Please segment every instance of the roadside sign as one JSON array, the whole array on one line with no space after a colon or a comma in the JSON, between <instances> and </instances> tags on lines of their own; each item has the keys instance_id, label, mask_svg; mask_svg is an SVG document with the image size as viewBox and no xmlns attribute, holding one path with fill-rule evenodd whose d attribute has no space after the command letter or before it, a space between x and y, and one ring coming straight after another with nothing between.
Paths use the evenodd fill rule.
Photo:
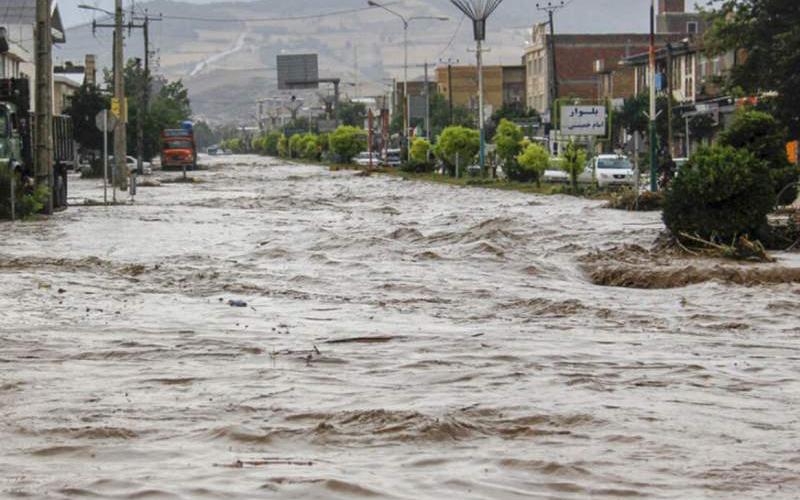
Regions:
<instances>
[{"instance_id":1,"label":"roadside sign","mask_svg":"<svg viewBox=\"0 0 800 500\"><path fill-rule=\"evenodd\" d=\"M109 131L114 129L117 122L117 118L107 110L103 110L96 114L95 120L95 124L100 132L106 131L106 126L105 122L107 114L107 130Z\"/></svg>"},{"instance_id":2,"label":"roadside sign","mask_svg":"<svg viewBox=\"0 0 800 500\"><path fill-rule=\"evenodd\" d=\"M314 89L319 88L319 83L318 54L298 54L296 55L277 55L277 63L278 87L281 90L296 89Z\"/></svg>"},{"instance_id":3,"label":"roadside sign","mask_svg":"<svg viewBox=\"0 0 800 500\"><path fill-rule=\"evenodd\" d=\"M607 120L606 106L602 105L563 105L560 109L560 130L563 135L574 136L606 136Z\"/></svg>"},{"instance_id":4,"label":"roadside sign","mask_svg":"<svg viewBox=\"0 0 800 500\"><path fill-rule=\"evenodd\" d=\"M122 100L116 98L111 98L111 115L117 118L122 120L123 122L127 122L127 104L128 106L127 97Z\"/></svg>"}]
</instances>

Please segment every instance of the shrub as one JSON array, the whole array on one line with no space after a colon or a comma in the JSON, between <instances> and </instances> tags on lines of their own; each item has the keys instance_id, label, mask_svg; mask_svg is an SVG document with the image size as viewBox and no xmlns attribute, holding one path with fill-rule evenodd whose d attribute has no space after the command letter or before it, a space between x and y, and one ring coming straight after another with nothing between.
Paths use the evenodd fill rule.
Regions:
<instances>
[{"instance_id":1,"label":"shrub","mask_svg":"<svg viewBox=\"0 0 800 500\"><path fill-rule=\"evenodd\" d=\"M19 218L26 217L41 212L46 206L50 193L49 188L42 184L32 187L25 187L17 175L15 179L15 215ZM11 217L11 173L6 165L0 165L0 219L6 219Z\"/></svg>"},{"instance_id":2,"label":"shrub","mask_svg":"<svg viewBox=\"0 0 800 500\"><path fill-rule=\"evenodd\" d=\"M278 132L274 131L262 136L261 149L262 154L270 156L278 156L278 144L282 135Z\"/></svg>"},{"instance_id":3,"label":"shrub","mask_svg":"<svg viewBox=\"0 0 800 500\"><path fill-rule=\"evenodd\" d=\"M522 180L520 171L518 164L518 158L523 150L523 142L524 136L521 128L506 119L501 119L493 139L496 149L497 157L503 162L503 169L509 179L516 180Z\"/></svg>"},{"instance_id":4,"label":"shrub","mask_svg":"<svg viewBox=\"0 0 800 500\"><path fill-rule=\"evenodd\" d=\"M570 142L566 147L562 153L562 157L561 168L569 175L573 194L578 192L578 178L585 168L587 157L585 150L577 146L574 142Z\"/></svg>"},{"instance_id":5,"label":"shrub","mask_svg":"<svg viewBox=\"0 0 800 500\"><path fill-rule=\"evenodd\" d=\"M318 140L318 136L312 133L303 134L300 144L301 149L300 154L304 159L312 161L318 161L320 158L321 151Z\"/></svg>"},{"instance_id":6,"label":"shrub","mask_svg":"<svg viewBox=\"0 0 800 500\"><path fill-rule=\"evenodd\" d=\"M432 148L430 142L422 138L415 138L412 143L410 155L410 160L408 164L403 166L402 170L409 172L426 172L431 170L432 164L429 159L430 153Z\"/></svg>"},{"instance_id":7,"label":"shrub","mask_svg":"<svg viewBox=\"0 0 800 500\"><path fill-rule=\"evenodd\" d=\"M510 179L525 182L536 182L537 186L540 185L540 179L550 162L549 154L543 147L537 144L528 144L522 153L517 156L516 163L519 166L514 171L514 178L508 171L506 172Z\"/></svg>"},{"instance_id":8,"label":"shrub","mask_svg":"<svg viewBox=\"0 0 800 500\"><path fill-rule=\"evenodd\" d=\"M290 158L297 158L301 155L303 148L303 135L299 134L295 134L290 137L288 142L289 146L289 150Z\"/></svg>"},{"instance_id":9,"label":"shrub","mask_svg":"<svg viewBox=\"0 0 800 500\"><path fill-rule=\"evenodd\" d=\"M716 146L699 150L681 170L679 175L671 182L665 196L663 219L670 232L677 237L682 233L699 236L705 239L730 243L735 237L745 234L753 234L766 224L766 216L774 206L775 194L770 181L770 173L766 163L745 150L738 150L731 147Z\"/></svg>"},{"instance_id":10,"label":"shrub","mask_svg":"<svg viewBox=\"0 0 800 500\"><path fill-rule=\"evenodd\" d=\"M450 171L451 175L455 174L456 159L457 157L462 172L466 171L466 167L470 165L473 161L480 148L480 136L478 131L464 127L458 126L446 127L439 137L435 151L436 156L445 163Z\"/></svg>"},{"instance_id":11,"label":"shrub","mask_svg":"<svg viewBox=\"0 0 800 500\"><path fill-rule=\"evenodd\" d=\"M362 129L345 125L337 128L329 137L329 149L338 157L338 161L345 163L350 163L355 156L367 148L367 133Z\"/></svg>"},{"instance_id":12,"label":"shrub","mask_svg":"<svg viewBox=\"0 0 800 500\"><path fill-rule=\"evenodd\" d=\"M290 158L289 139L283 134L279 137L277 148L279 157L287 159Z\"/></svg>"},{"instance_id":13,"label":"shrub","mask_svg":"<svg viewBox=\"0 0 800 500\"><path fill-rule=\"evenodd\" d=\"M771 114L752 110L738 113L734 121L728 129L721 134L719 144L749 151L758 159L767 162L770 172L771 182L776 194L783 193L777 203L784 204L791 204L797 197L798 193L796 187L784 190L789 185L798 181L798 170L796 166L790 165L786 152L787 134Z\"/></svg>"}]
</instances>

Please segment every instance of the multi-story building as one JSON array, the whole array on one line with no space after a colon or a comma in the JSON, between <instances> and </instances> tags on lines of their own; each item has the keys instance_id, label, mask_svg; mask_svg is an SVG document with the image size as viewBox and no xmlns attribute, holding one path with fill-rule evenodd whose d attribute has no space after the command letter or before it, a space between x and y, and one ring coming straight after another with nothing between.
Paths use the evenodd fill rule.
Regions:
<instances>
[{"instance_id":1,"label":"multi-story building","mask_svg":"<svg viewBox=\"0 0 800 500\"><path fill-rule=\"evenodd\" d=\"M629 71L616 72L621 60L649 49L650 39L647 33L599 34L557 34L551 39L546 23L534 26L531 39L523 59L527 74L527 106L544 114L550 111L556 85L559 97L572 97L586 99L597 99L605 97L621 98L634 94L634 74ZM659 0L656 42L658 46L684 39L691 33L700 33L704 27L698 13L686 13L684 6L685 0ZM557 74L556 78L553 73L554 58Z\"/></svg>"},{"instance_id":2,"label":"multi-story building","mask_svg":"<svg viewBox=\"0 0 800 500\"><path fill-rule=\"evenodd\" d=\"M488 111L494 111L505 105L525 104L525 72L523 66L512 66L490 65L483 68L484 103ZM453 105L465 107L475 112L478 110L478 76L477 67L472 65L460 65L458 66L440 66L436 68L436 77L438 84L438 92L449 99L452 94Z\"/></svg>"},{"instance_id":3,"label":"multi-story building","mask_svg":"<svg viewBox=\"0 0 800 500\"><path fill-rule=\"evenodd\" d=\"M2 57L2 73L5 77L28 78L30 82L30 90L31 108L34 108L36 88L35 75L34 29L36 22L36 2L29 0L0 0L0 26L5 28L10 51ZM52 40L54 44L64 43L66 39L57 1L53 0L51 6L52 16L51 20L52 28ZM58 109L54 101L54 112Z\"/></svg>"},{"instance_id":4,"label":"multi-story building","mask_svg":"<svg viewBox=\"0 0 800 500\"><path fill-rule=\"evenodd\" d=\"M719 85L721 79L736 65L737 57L742 56L733 50L721 55L709 56L703 50L702 43L690 38L677 43L672 43L660 48L656 52L656 82L658 94L665 95L670 93L677 104L676 109L682 118L689 119L699 115L711 116L714 129L706 139L710 140L716 132L722 129L732 120L736 106L733 99L723 93ZM635 95L649 91L649 53L644 52L627 58L624 63L635 72ZM686 132L679 136L682 144L676 144L674 154L688 154L691 150L691 144L698 142L698 137L692 138L688 121Z\"/></svg>"}]
</instances>

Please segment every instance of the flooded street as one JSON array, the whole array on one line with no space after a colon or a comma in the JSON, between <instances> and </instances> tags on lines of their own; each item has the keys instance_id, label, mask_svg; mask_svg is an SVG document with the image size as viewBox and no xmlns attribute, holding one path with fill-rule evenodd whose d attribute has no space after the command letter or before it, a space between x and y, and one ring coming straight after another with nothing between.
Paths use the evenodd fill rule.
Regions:
<instances>
[{"instance_id":1,"label":"flooded street","mask_svg":"<svg viewBox=\"0 0 800 500\"><path fill-rule=\"evenodd\" d=\"M800 284L743 286L711 281L680 288L644 290L595 286L580 266L582 256L625 244L651 245L663 227L658 213L637 214L604 209L601 202L413 182L241 156L210 160L211 169L194 174L202 183L141 188L134 206L74 207L47 220L0 225L0 498L354 498L370 496L415 499L544 498L797 498L800 486ZM103 200L98 181L74 180L71 201Z\"/></svg>"}]
</instances>

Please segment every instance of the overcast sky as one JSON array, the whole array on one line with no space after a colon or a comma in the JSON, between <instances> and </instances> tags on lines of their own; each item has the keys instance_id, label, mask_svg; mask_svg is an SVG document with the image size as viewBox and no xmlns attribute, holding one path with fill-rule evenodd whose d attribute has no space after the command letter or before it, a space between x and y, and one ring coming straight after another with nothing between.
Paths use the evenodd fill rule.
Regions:
<instances>
[{"instance_id":1,"label":"overcast sky","mask_svg":"<svg viewBox=\"0 0 800 500\"><path fill-rule=\"evenodd\" d=\"M604 31L596 26L592 26L592 15L587 16L584 9L593 5L603 4L601 10L606 10L608 4L618 7L619 12L609 13L604 11L606 15L610 14L623 19L630 14L631 5L641 3L645 12L651 0L617 0L612 2L592 0L573 0L569 10L575 13L580 13L586 26L582 28L589 32L595 32ZM92 21L93 15L91 11L82 10L78 8L78 4L86 4L113 11L114 0L58 0L63 20L67 27ZM509 3L527 3L536 4L535 0L505 0ZM192 3L212 3L219 0L183 0ZM687 0L687 6L692 7L697 0ZM123 0L125 7L129 6L133 0ZM445 0L430 0L437 3ZM570 24L574 26L580 24L576 22ZM639 24L647 22L637 23L636 28L640 28ZM569 19L574 22L579 19ZM702 4L707 2L702 0ZM638 14L642 10L637 10ZM139 3L145 3L140 0Z\"/></svg>"}]
</instances>

